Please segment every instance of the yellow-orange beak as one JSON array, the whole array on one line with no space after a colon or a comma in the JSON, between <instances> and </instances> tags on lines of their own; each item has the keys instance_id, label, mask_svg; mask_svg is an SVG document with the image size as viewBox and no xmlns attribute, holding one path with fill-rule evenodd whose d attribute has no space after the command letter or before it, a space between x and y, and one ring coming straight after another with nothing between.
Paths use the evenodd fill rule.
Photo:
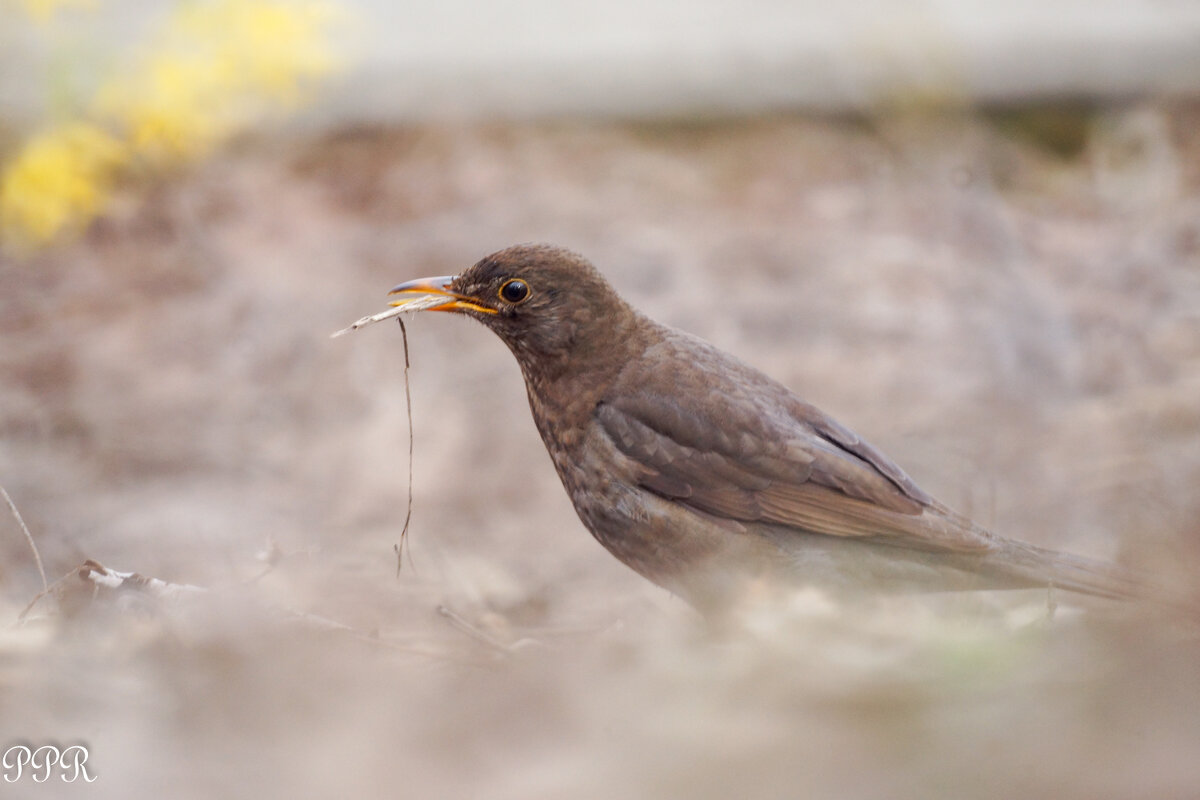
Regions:
<instances>
[{"instance_id":1,"label":"yellow-orange beak","mask_svg":"<svg viewBox=\"0 0 1200 800\"><path fill-rule=\"evenodd\" d=\"M482 305L472 298L449 291L449 288L456 276L439 276L408 281L395 286L388 295L404 294L425 295L445 295L448 299L444 304L425 309L432 311L457 311L470 310L490 314L498 313L496 309ZM397 300L388 304L394 307L404 306L409 300Z\"/></svg>"}]
</instances>

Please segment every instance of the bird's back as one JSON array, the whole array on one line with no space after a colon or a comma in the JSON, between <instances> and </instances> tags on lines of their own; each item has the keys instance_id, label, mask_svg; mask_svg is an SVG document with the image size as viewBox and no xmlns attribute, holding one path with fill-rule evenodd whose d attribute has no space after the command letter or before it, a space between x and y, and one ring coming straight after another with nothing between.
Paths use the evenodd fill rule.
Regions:
<instances>
[{"instance_id":1,"label":"bird's back","mask_svg":"<svg viewBox=\"0 0 1200 800\"><path fill-rule=\"evenodd\" d=\"M698 338L643 318L642 343L599 395L592 414L591 462L611 464L606 477L616 485L607 500L628 513L579 511L599 540L637 570L664 584L661 573L687 569L710 571L710 561L753 578L768 577L794 583L879 589L979 589L1058 585L1062 588L1104 595L1129 594L1133 585L1106 565L997 537L933 499L883 453L770 377Z\"/></svg>"}]
</instances>

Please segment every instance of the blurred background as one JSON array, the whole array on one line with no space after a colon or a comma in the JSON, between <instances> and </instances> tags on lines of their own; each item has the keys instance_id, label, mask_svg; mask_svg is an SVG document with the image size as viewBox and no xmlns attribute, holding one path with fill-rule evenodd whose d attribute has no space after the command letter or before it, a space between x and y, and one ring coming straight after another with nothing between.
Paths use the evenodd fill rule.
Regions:
<instances>
[{"instance_id":1,"label":"blurred background","mask_svg":"<svg viewBox=\"0 0 1200 800\"><path fill-rule=\"evenodd\" d=\"M1200 795L1200 636L1162 610L1024 593L864 599L850 608L806 592L719 631L612 559L577 521L530 420L519 372L508 351L483 328L443 314L408 319L414 460L410 477L403 341L392 323L331 341L329 333L385 306L387 289L406 278L453 273L509 243L549 240L587 254L636 307L751 361L880 446L941 500L1006 535L1133 565L1176 592L1200 592L1200 4L1186 0L1057 2L789 2L491 3L7 0L0 11L0 481L27 524L52 588L45 596L35 554L14 515L0 507L0 746L85 743L95 783L14 782L12 797L327 797L1192 797ZM75 571L87 560L203 591L98 588ZM414 504L405 562L396 568L411 476Z\"/></svg>"}]
</instances>

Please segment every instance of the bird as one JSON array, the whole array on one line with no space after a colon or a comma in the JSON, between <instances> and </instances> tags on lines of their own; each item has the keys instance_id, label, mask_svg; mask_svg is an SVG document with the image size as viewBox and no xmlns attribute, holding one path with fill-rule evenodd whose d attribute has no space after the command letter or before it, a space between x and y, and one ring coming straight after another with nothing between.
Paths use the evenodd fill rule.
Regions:
<instances>
[{"instance_id":1,"label":"bird","mask_svg":"<svg viewBox=\"0 0 1200 800\"><path fill-rule=\"evenodd\" d=\"M410 280L393 287L394 307L424 296L423 310L456 313L477 320L499 337L515 357L523 377L535 426L582 523L606 550L641 576L677 595L706 615L716 615L763 587L814 588L835 594L1045 588L1111 598L1137 596L1138 582L1112 564L996 535L932 497L880 450L776 380L696 336L652 320L625 301L587 258L549 244L522 244L491 253L457 275Z\"/></svg>"}]
</instances>

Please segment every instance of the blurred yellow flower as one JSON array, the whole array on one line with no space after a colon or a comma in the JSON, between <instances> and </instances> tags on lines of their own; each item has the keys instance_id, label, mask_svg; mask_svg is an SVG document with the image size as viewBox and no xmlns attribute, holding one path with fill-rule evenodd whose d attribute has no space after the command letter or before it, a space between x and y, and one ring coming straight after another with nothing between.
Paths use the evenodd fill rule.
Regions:
<instances>
[{"instance_id":1,"label":"blurred yellow flower","mask_svg":"<svg viewBox=\"0 0 1200 800\"><path fill-rule=\"evenodd\" d=\"M127 133L131 146L141 157L154 161L180 159L202 155L232 130L234 124L228 91L230 66L212 60L200 58L186 52L163 51L154 53L136 80L113 83L102 89L99 95L100 105Z\"/></svg>"},{"instance_id":2,"label":"blurred yellow flower","mask_svg":"<svg viewBox=\"0 0 1200 800\"><path fill-rule=\"evenodd\" d=\"M127 150L121 143L96 126L84 123L73 123L46 131L27 142L8 167L0 184L0 227L6 240L31 244L44 243L62 232L85 222L100 210L107 196L114 173L127 157Z\"/></svg>"},{"instance_id":3,"label":"blurred yellow flower","mask_svg":"<svg viewBox=\"0 0 1200 800\"><path fill-rule=\"evenodd\" d=\"M158 34L135 54L128 66L102 81L90 104L92 122L79 121L48 130L28 141L0 175L0 232L9 242L44 243L63 232L76 230L102 210L117 171L135 161L144 168L183 162L202 157L232 134L279 107L290 108L300 104L315 81L337 67L328 31L337 18L331 6L311 0L182 0L176 3ZM44 23L61 8L91 6L95 0L18 0L32 18Z\"/></svg>"},{"instance_id":4,"label":"blurred yellow flower","mask_svg":"<svg viewBox=\"0 0 1200 800\"><path fill-rule=\"evenodd\" d=\"M222 0L208 5L184 6L177 23L178 32L192 41L210 43L215 61L230 67L230 88L260 94L265 98L288 102L299 100L305 83L328 73L335 67L335 59L330 48L327 33L334 18L333 7L317 2L248 2L236 0Z\"/></svg>"},{"instance_id":5,"label":"blurred yellow flower","mask_svg":"<svg viewBox=\"0 0 1200 800\"><path fill-rule=\"evenodd\" d=\"M272 104L290 106L300 102L308 85L336 67L326 31L332 15L324 4L278 0L215 0L181 4L171 18L160 40L142 56L134 73L109 82L99 92L98 105L102 112L124 126L138 155L154 160L199 157L238 128L266 112Z\"/></svg>"}]
</instances>

